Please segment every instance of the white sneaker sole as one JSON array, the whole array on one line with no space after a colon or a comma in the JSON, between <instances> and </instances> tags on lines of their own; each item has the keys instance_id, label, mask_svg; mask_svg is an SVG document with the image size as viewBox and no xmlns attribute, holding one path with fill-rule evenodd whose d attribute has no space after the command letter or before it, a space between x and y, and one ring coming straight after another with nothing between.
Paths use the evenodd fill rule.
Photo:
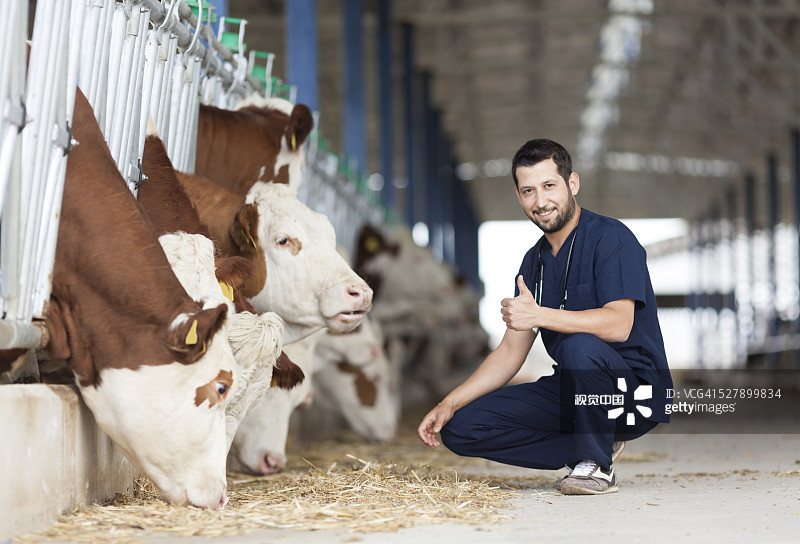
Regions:
<instances>
[{"instance_id":1,"label":"white sneaker sole","mask_svg":"<svg viewBox=\"0 0 800 544\"><path fill-rule=\"evenodd\" d=\"M605 494L614 493L618 491L618 485L611 486L603 491L589 489L572 485L566 484L561 486L561 493L564 495L601 495Z\"/></svg>"}]
</instances>

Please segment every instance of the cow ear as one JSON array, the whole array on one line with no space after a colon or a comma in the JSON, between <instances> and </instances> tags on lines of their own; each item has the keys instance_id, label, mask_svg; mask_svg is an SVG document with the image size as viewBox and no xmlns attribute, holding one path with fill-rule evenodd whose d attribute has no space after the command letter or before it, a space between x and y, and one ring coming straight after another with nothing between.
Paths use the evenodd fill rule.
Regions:
<instances>
[{"instance_id":1,"label":"cow ear","mask_svg":"<svg viewBox=\"0 0 800 544\"><path fill-rule=\"evenodd\" d=\"M273 370L271 382L271 387L276 387L282 389L290 389L301 383L306 378L301 368L291 361L285 353L281 352L275 363Z\"/></svg>"},{"instance_id":2,"label":"cow ear","mask_svg":"<svg viewBox=\"0 0 800 544\"><path fill-rule=\"evenodd\" d=\"M239 210L232 223L230 229L230 235L243 255L248 255L256 253L258 245L258 211L255 204L246 204Z\"/></svg>"},{"instance_id":3,"label":"cow ear","mask_svg":"<svg viewBox=\"0 0 800 544\"><path fill-rule=\"evenodd\" d=\"M290 150L295 151L300 148L308 137L314 125L313 117L309 108L303 104L296 104L291 113L289 123L285 131L285 136L287 144Z\"/></svg>"},{"instance_id":4,"label":"cow ear","mask_svg":"<svg viewBox=\"0 0 800 544\"><path fill-rule=\"evenodd\" d=\"M215 258L215 274L218 281L226 284L234 290L240 290L247 283L253 272L253 267L251 263L243 257L237 256L219 257Z\"/></svg>"},{"instance_id":5,"label":"cow ear","mask_svg":"<svg viewBox=\"0 0 800 544\"><path fill-rule=\"evenodd\" d=\"M188 364L196 361L205 353L215 333L219 330L223 323L228 309L227 305L222 304L216 307L199 311L191 315L179 325L171 329L168 340L170 349L180 355L181 362Z\"/></svg>"}]
</instances>

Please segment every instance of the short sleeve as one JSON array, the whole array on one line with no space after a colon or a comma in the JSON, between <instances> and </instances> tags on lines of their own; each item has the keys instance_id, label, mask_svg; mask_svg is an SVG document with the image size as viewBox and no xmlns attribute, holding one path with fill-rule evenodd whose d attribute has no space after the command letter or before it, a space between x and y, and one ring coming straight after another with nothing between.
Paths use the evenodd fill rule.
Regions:
<instances>
[{"instance_id":1,"label":"short sleeve","mask_svg":"<svg viewBox=\"0 0 800 544\"><path fill-rule=\"evenodd\" d=\"M514 297L519 296L519 289L516 278L520 275L522 275L525 282L532 293L534 290L532 287L535 279L535 275L533 263L534 263L534 255L537 254L537 246L540 244L536 243L526 254L517 273L513 278L514 290Z\"/></svg>"},{"instance_id":2,"label":"short sleeve","mask_svg":"<svg viewBox=\"0 0 800 544\"><path fill-rule=\"evenodd\" d=\"M596 251L595 276L598 306L602 306L613 301L623 299L631 299L645 305L647 295L647 279L646 252L631 233L622 229L609 232L598 241Z\"/></svg>"}]
</instances>

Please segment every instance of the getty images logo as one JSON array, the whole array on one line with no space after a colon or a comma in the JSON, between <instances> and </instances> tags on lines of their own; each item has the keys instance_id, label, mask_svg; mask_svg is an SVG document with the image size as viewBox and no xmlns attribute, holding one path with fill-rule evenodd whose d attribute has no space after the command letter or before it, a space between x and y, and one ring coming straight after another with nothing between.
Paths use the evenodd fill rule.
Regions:
<instances>
[{"instance_id":1,"label":"getty images logo","mask_svg":"<svg viewBox=\"0 0 800 544\"><path fill-rule=\"evenodd\" d=\"M652 398L652 385L639 385L633 393L635 402ZM623 407L619 407L608 410L608 419L616 419L625 412ZM636 404L635 408L640 414L646 418L652 416L652 410L646 406ZM623 378L618 378L617 388L624 394L628 391L627 381ZM628 412L626 415L626 421L627 425L635 425L635 412Z\"/></svg>"}]
</instances>

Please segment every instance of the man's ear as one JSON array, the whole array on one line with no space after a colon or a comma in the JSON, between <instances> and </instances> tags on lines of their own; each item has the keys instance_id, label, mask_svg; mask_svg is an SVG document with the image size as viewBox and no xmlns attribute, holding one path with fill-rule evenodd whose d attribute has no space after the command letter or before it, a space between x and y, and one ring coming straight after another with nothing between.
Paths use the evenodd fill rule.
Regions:
<instances>
[{"instance_id":1,"label":"man's ear","mask_svg":"<svg viewBox=\"0 0 800 544\"><path fill-rule=\"evenodd\" d=\"M579 175L575 172L571 172L569 179L568 184L573 195L574 196L578 194L580 186L580 182Z\"/></svg>"}]
</instances>

